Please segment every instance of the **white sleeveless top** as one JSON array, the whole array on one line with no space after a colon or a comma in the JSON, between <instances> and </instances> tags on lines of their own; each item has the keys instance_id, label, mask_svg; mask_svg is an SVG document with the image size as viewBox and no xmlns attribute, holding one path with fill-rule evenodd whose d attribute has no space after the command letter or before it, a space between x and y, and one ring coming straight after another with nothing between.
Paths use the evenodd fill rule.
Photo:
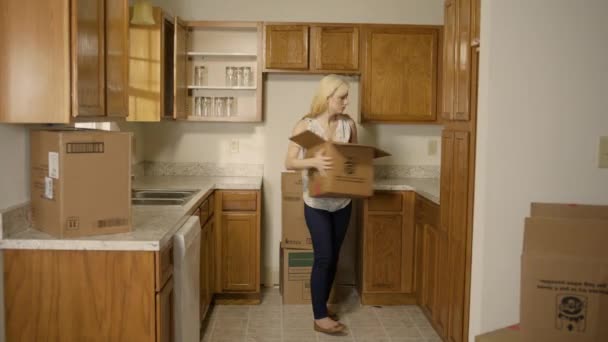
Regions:
<instances>
[{"instance_id":1,"label":"white sleeveless top","mask_svg":"<svg viewBox=\"0 0 608 342\"><path fill-rule=\"evenodd\" d=\"M303 190L303 201L310 207L325 210L330 212L334 212L347 206L351 202L351 198L322 198L310 197L308 191L308 185L309 181L308 174L308 170L302 170ZM342 118L338 118L337 124L332 141L343 143L349 142L351 135L351 128L348 119ZM328 138L324 129L319 123L317 119L311 118L307 118L303 119L307 122L307 129L312 132L328 140ZM300 158L303 158L307 150L301 149Z\"/></svg>"}]
</instances>

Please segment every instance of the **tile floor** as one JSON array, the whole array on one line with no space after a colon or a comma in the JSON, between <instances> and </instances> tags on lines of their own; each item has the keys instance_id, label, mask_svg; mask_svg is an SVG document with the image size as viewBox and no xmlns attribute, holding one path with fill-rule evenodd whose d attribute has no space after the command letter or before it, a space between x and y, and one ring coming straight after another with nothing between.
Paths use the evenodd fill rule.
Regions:
<instances>
[{"instance_id":1,"label":"tile floor","mask_svg":"<svg viewBox=\"0 0 608 342\"><path fill-rule=\"evenodd\" d=\"M417 306L385 306L381 307L360 305L356 293L345 302L333 308L339 313L342 322L348 326L348 335L339 337L318 333L313 330L312 310L310 305L282 305L278 289L269 288L263 290L263 299L260 305L247 306L227 305L218 305L213 308L206 322L202 342L313 342L336 341L369 342L440 342L441 340Z\"/></svg>"}]
</instances>

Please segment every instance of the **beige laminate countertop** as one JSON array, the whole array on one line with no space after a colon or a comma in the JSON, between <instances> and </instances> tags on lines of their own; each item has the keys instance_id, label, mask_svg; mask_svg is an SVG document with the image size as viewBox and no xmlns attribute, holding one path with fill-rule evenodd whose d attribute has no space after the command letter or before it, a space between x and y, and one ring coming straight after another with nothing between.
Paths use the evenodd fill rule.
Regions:
<instances>
[{"instance_id":1,"label":"beige laminate countertop","mask_svg":"<svg viewBox=\"0 0 608 342\"><path fill-rule=\"evenodd\" d=\"M146 206L134 205L132 211L133 231L125 233L66 239L59 239L43 232L25 226L20 229L12 230L16 233L5 235L0 240L0 249L35 249L58 250L111 250L134 251L158 251L168 242L179 228L185 223L192 212L199 206L203 199L214 190L260 190L262 186L262 177L214 177L192 176L145 176L136 179L133 184L134 189L199 189L200 191L185 204L181 206ZM430 178L393 178L376 180L374 184L374 189L380 191L414 191L439 205L439 180Z\"/></svg>"},{"instance_id":2,"label":"beige laminate countertop","mask_svg":"<svg viewBox=\"0 0 608 342\"><path fill-rule=\"evenodd\" d=\"M260 190L262 185L262 177L233 177L161 176L145 176L136 179L133 184L134 189L197 189L201 190L185 204L181 206L148 206L133 205L132 210L132 220L133 228L131 232L69 239L59 239L43 232L27 227L17 233L4 237L0 242L0 249L39 249L62 250L112 250L135 251L157 251L169 241L175 233L187 220L189 216L197 207L206 195L216 189L229 190Z\"/></svg>"},{"instance_id":3,"label":"beige laminate countertop","mask_svg":"<svg viewBox=\"0 0 608 342\"><path fill-rule=\"evenodd\" d=\"M413 191L435 203L440 205L440 184L439 179L435 178L389 178L385 179L379 179L375 180L374 187L375 190L395 191L405 191L409 190Z\"/></svg>"}]
</instances>

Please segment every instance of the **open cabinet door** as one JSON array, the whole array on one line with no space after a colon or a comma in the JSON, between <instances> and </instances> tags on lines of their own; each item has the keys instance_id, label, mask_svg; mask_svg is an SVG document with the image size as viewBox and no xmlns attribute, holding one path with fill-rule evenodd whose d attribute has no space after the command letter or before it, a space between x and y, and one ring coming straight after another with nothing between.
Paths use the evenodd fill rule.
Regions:
<instances>
[{"instance_id":1,"label":"open cabinet door","mask_svg":"<svg viewBox=\"0 0 608 342\"><path fill-rule=\"evenodd\" d=\"M187 104L188 95L187 92L187 53L186 48L187 44L187 29L183 21L182 22L177 16L175 19L174 54L174 98L173 119L186 119L188 115Z\"/></svg>"}]
</instances>

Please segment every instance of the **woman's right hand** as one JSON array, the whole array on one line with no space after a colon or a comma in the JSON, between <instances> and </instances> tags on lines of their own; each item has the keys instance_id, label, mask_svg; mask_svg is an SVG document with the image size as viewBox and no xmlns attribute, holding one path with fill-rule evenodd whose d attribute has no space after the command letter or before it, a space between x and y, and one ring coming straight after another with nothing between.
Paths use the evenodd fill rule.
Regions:
<instances>
[{"instance_id":1,"label":"woman's right hand","mask_svg":"<svg viewBox=\"0 0 608 342\"><path fill-rule=\"evenodd\" d=\"M326 176L326 170L330 170L332 167L332 158L324 155L324 150L322 149L315 153L313 158L311 158L312 160L313 167L319 171L319 172L322 176Z\"/></svg>"}]
</instances>

